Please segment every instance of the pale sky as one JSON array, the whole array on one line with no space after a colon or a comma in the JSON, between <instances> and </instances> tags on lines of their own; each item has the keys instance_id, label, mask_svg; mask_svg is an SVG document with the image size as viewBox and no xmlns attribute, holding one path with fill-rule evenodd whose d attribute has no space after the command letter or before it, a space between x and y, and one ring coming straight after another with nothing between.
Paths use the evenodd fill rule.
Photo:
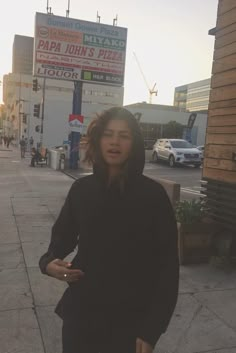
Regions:
<instances>
[{"instance_id":1,"label":"pale sky","mask_svg":"<svg viewBox=\"0 0 236 353\"><path fill-rule=\"evenodd\" d=\"M70 17L90 21L96 21L97 10L101 18L101 23L112 25L114 19L118 14L118 26L128 28L128 34L126 62L124 104L148 101L149 93L133 54L134 51L142 67L143 72L150 87L156 82L158 90L158 97L153 97L152 102L156 104L173 104L174 88L181 85L208 78L211 76L214 42L214 37L208 35L208 30L216 26L218 0L120 0L116 1L100 0L90 0L86 1L70 0ZM34 18L35 12L46 12L47 0L0 0L1 17L0 26L0 82L4 75L12 71L12 47L15 34L34 36ZM49 4L54 15L65 16L69 0L49 0ZM0 85L0 102L2 102L2 89Z\"/></svg>"}]
</instances>

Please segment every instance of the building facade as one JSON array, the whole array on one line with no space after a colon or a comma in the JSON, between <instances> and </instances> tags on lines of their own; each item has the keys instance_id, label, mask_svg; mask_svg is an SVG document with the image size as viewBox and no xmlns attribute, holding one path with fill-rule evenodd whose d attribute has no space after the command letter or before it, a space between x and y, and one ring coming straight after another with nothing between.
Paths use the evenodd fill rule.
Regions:
<instances>
[{"instance_id":1,"label":"building facade","mask_svg":"<svg viewBox=\"0 0 236 353\"><path fill-rule=\"evenodd\" d=\"M13 44L12 59L12 73L30 74L31 75L33 71L33 54L34 38L32 37L17 35L15 35Z\"/></svg>"},{"instance_id":2,"label":"building facade","mask_svg":"<svg viewBox=\"0 0 236 353\"><path fill-rule=\"evenodd\" d=\"M211 78L207 79L188 84L181 86L175 88L174 99L174 106L175 106L181 109L185 109L191 112L196 111L207 111L208 109L211 84Z\"/></svg>"},{"instance_id":3,"label":"building facade","mask_svg":"<svg viewBox=\"0 0 236 353\"><path fill-rule=\"evenodd\" d=\"M186 110L187 98L188 85L184 85L175 88L174 97L174 106L180 109Z\"/></svg>"},{"instance_id":4,"label":"building facade","mask_svg":"<svg viewBox=\"0 0 236 353\"><path fill-rule=\"evenodd\" d=\"M13 135L17 144L22 135L28 138L33 137L35 144L40 142L41 112L40 113L40 118L34 117L34 104L40 104L40 110L42 110L42 88L37 92L33 92L33 75L17 74L12 73L4 76L3 81L3 99L6 109L6 113L7 119L4 128L4 134L11 136ZM57 145L61 145L64 141L68 140L69 128L68 120L69 116L72 112L73 88L73 82L48 79L46 79L45 100L45 104L43 126L43 144L47 147L52 147ZM96 84L84 83L82 93L82 114L84 117L84 131L86 131L87 126L97 113L114 106L122 106L123 102L123 87L116 87ZM39 85L43 88L43 79L38 79Z\"/></svg>"},{"instance_id":5,"label":"building facade","mask_svg":"<svg viewBox=\"0 0 236 353\"><path fill-rule=\"evenodd\" d=\"M231 254L236 257L236 15L236 1L229 1L219 0L216 28L209 32L215 34L215 41L212 71L211 88L206 143L204 155L203 177L204 181L204 190L211 215L222 227L222 233L226 235L232 234ZM227 234L225 229L230 230ZM224 251L224 256L227 256Z\"/></svg>"},{"instance_id":6,"label":"building facade","mask_svg":"<svg viewBox=\"0 0 236 353\"><path fill-rule=\"evenodd\" d=\"M136 116L140 123L144 138L147 143L151 145L155 142L157 138L163 138L167 137L170 138L169 136L165 136L165 125L171 122L175 122L182 125L184 129L187 125L190 113L184 110L177 107L164 105L160 105L144 103L138 103L136 104L127 105L124 107ZM207 121L207 114L198 112L191 134L191 140L194 145L203 145L205 142L206 129ZM177 137L182 138L182 135Z\"/></svg>"}]
</instances>

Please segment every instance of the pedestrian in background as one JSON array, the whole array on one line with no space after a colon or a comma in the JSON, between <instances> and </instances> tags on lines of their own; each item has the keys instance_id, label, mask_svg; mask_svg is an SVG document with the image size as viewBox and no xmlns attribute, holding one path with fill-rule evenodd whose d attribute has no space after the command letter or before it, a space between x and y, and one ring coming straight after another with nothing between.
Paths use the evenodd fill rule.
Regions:
<instances>
[{"instance_id":1,"label":"pedestrian in background","mask_svg":"<svg viewBox=\"0 0 236 353\"><path fill-rule=\"evenodd\" d=\"M166 192L160 184L142 174L145 161L144 143L138 123L133 115L125 109L116 107L106 111L93 121L88 129L86 161L93 164L93 174L75 181L70 190L58 218L53 226L51 240L47 253L42 256L39 263L42 272L57 279L68 283L68 287L56 308L56 313L63 319L62 340L64 353L151 353L157 341L166 330L176 305L178 289L179 270L177 246L177 228L173 210ZM63 259L77 247L77 253L71 263Z\"/></svg>"},{"instance_id":2,"label":"pedestrian in background","mask_svg":"<svg viewBox=\"0 0 236 353\"><path fill-rule=\"evenodd\" d=\"M22 137L20 141L20 148L21 154L21 158L25 158L26 144L26 142L23 134Z\"/></svg>"},{"instance_id":3,"label":"pedestrian in background","mask_svg":"<svg viewBox=\"0 0 236 353\"><path fill-rule=\"evenodd\" d=\"M28 151L29 143L28 139L29 138L25 137L25 151Z\"/></svg>"},{"instance_id":4,"label":"pedestrian in background","mask_svg":"<svg viewBox=\"0 0 236 353\"><path fill-rule=\"evenodd\" d=\"M30 152L32 150L34 143L33 137L31 136L29 141L30 145Z\"/></svg>"},{"instance_id":5,"label":"pedestrian in background","mask_svg":"<svg viewBox=\"0 0 236 353\"><path fill-rule=\"evenodd\" d=\"M10 137L8 135L6 138L6 147L9 148L10 141Z\"/></svg>"},{"instance_id":6,"label":"pedestrian in background","mask_svg":"<svg viewBox=\"0 0 236 353\"><path fill-rule=\"evenodd\" d=\"M11 142L12 142L13 138L12 136L8 136L7 139L7 147L8 149Z\"/></svg>"}]
</instances>

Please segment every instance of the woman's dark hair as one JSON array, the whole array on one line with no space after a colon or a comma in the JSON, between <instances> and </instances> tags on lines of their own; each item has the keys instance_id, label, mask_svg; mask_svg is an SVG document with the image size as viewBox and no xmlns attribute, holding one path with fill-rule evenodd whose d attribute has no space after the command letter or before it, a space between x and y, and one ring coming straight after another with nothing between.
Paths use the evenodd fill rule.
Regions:
<instances>
[{"instance_id":1,"label":"woman's dark hair","mask_svg":"<svg viewBox=\"0 0 236 353\"><path fill-rule=\"evenodd\" d=\"M124 108L120 107L114 107L105 111L96 117L90 124L88 128L86 138L87 142L85 158L84 161L94 165L104 167L104 162L101 154L100 145L100 141L103 133L107 125L110 120L122 120L126 121L131 131L132 136L133 140L131 154L130 158L132 158L132 154L134 154L138 149L142 148L143 140L140 128L138 123L133 114Z\"/></svg>"}]
</instances>

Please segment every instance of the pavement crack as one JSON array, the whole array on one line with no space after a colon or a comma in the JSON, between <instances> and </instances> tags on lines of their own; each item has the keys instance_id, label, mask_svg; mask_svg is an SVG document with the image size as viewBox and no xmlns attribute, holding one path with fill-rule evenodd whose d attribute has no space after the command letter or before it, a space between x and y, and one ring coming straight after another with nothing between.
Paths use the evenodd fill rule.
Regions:
<instances>
[{"instance_id":1,"label":"pavement crack","mask_svg":"<svg viewBox=\"0 0 236 353\"><path fill-rule=\"evenodd\" d=\"M223 323L229 328L233 331L236 332L236 331L235 327L232 326L216 313L214 310L207 306L202 304L202 303L195 295L195 293L193 296L197 302L205 308L210 312L216 317L217 317L219 321Z\"/></svg>"},{"instance_id":2,"label":"pavement crack","mask_svg":"<svg viewBox=\"0 0 236 353\"><path fill-rule=\"evenodd\" d=\"M202 304L198 302L199 306L198 306L193 314L192 318L189 323L187 327L183 333L180 337L177 342L176 347L173 353L178 353L178 349L186 333L190 328L192 324L192 323L202 309L203 307L203 305Z\"/></svg>"}]
</instances>

